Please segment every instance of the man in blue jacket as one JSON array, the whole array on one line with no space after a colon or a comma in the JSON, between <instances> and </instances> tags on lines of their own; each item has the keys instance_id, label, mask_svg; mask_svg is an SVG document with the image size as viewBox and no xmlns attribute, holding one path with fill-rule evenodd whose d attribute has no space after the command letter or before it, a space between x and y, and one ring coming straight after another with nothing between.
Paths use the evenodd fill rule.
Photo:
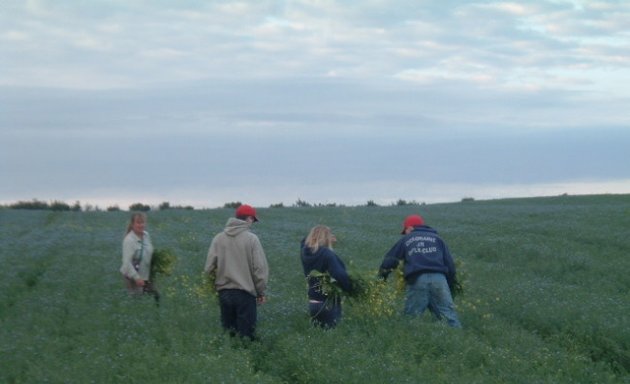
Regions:
<instances>
[{"instance_id":1,"label":"man in blue jacket","mask_svg":"<svg viewBox=\"0 0 630 384\"><path fill-rule=\"evenodd\" d=\"M402 233L403 237L393 246L385 256L379 270L379 275L386 279L390 272L397 267L400 261L404 261L404 276L407 287L406 296L405 313L411 315L421 315L428 307L438 319L444 318L451 327L462 328L455 310L450 288L455 284L456 272L454 262L446 244L438 235L436 230L426 225L421 215L410 215L404 220Z\"/></svg>"}]
</instances>

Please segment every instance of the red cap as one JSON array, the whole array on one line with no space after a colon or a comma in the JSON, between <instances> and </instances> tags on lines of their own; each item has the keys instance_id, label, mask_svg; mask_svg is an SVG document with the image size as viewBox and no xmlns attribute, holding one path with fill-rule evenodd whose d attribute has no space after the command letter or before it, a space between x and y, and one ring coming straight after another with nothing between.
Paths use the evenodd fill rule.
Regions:
<instances>
[{"instance_id":1,"label":"red cap","mask_svg":"<svg viewBox=\"0 0 630 384\"><path fill-rule=\"evenodd\" d=\"M403 226L403 230L400 234L404 234L406 228L411 227L421 226L424 225L424 219L419 215L409 215L404 221Z\"/></svg>"},{"instance_id":2,"label":"red cap","mask_svg":"<svg viewBox=\"0 0 630 384\"><path fill-rule=\"evenodd\" d=\"M256 216L256 209L249 205L243 204L238 207L235 212L235 216L238 217L244 217L249 216L253 217L254 221L258 221L257 217Z\"/></svg>"}]
</instances>

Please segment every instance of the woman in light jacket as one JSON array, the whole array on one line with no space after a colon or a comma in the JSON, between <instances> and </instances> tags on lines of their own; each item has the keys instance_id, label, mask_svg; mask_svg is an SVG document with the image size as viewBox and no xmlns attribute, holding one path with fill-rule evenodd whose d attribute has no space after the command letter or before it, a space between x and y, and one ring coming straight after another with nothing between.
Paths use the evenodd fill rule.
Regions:
<instances>
[{"instance_id":1,"label":"woman in light jacket","mask_svg":"<svg viewBox=\"0 0 630 384\"><path fill-rule=\"evenodd\" d=\"M159 301L159 294L150 280L150 275L151 263L153 252L153 247L149 233L145 230L147 221L146 214L138 212L134 212L131 217L122 245L122 264L120 271L123 275L129 295L139 295L145 293L153 295L157 304Z\"/></svg>"}]
</instances>

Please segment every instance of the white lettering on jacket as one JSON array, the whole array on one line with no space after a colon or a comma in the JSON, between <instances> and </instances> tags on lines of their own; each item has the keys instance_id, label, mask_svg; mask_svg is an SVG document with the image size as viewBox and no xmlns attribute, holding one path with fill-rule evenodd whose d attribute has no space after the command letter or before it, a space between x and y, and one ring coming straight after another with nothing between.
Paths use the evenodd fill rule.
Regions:
<instances>
[{"instance_id":1,"label":"white lettering on jacket","mask_svg":"<svg viewBox=\"0 0 630 384\"><path fill-rule=\"evenodd\" d=\"M414 236L410 238L405 242L405 246L409 246L411 243L416 242L421 242L423 247L425 241L426 242L436 243L436 238L432 237L422 236Z\"/></svg>"},{"instance_id":2,"label":"white lettering on jacket","mask_svg":"<svg viewBox=\"0 0 630 384\"><path fill-rule=\"evenodd\" d=\"M436 238L432 237L420 236L415 236L410 238L405 242L405 246L408 247L413 243L416 243L413 248L408 249L408 255L412 256L416 254L428 254L437 252L437 247L432 245L436 242ZM430 245L425 245L425 242L433 243Z\"/></svg>"}]
</instances>

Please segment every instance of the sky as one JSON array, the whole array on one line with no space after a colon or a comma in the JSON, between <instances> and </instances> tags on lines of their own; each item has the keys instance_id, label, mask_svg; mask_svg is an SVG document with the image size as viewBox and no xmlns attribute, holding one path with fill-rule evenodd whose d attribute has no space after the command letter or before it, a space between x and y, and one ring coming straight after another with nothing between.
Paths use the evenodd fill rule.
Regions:
<instances>
[{"instance_id":1,"label":"sky","mask_svg":"<svg viewBox=\"0 0 630 384\"><path fill-rule=\"evenodd\" d=\"M403 200L427 203L569 194L630 193L630 3L625 1L535 0L525 2L388 0L340 1L312 0L281 1L53 0L0 0L0 205L35 199L127 208L131 203L185 205L208 209L237 201L263 207L280 203L289 206L300 200L315 204L363 205L370 201L384 205Z\"/></svg>"}]
</instances>

